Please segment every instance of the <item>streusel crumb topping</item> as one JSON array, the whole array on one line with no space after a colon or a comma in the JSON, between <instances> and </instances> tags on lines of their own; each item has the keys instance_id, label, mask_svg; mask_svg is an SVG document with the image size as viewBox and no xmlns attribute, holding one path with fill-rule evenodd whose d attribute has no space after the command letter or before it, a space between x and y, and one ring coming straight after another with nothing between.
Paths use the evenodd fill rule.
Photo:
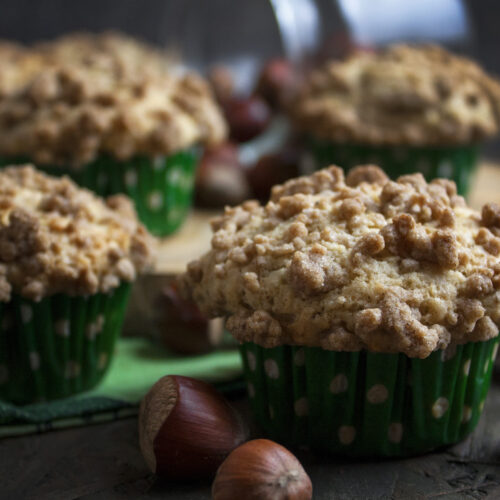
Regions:
<instances>
[{"instance_id":1,"label":"streusel crumb topping","mask_svg":"<svg viewBox=\"0 0 500 500\"><path fill-rule=\"evenodd\" d=\"M227 327L239 341L254 341L266 347L288 344L315 346L338 351L402 352L411 357L425 358L433 351L455 344L485 340L497 336L500 320L500 205L486 204L481 214L467 207L452 181L440 179L427 183L420 174L404 176L391 182L380 168L373 166L360 166L350 171L346 178L340 168L333 166L306 177L301 177L274 188L270 202L263 207L253 200L226 210L224 215L213 222L212 250L189 265L183 280L184 286L205 313L211 316L229 316Z\"/></svg>"},{"instance_id":2,"label":"streusel crumb topping","mask_svg":"<svg viewBox=\"0 0 500 500\"><path fill-rule=\"evenodd\" d=\"M473 143L498 133L500 117L500 84L470 60L452 54L437 46L420 46L395 45L376 53L359 52L340 62L330 62L322 69L312 74L295 108L296 122L301 129L317 137L334 141L370 144L435 145L449 145Z\"/></svg>"},{"instance_id":3,"label":"streusel crumb topping","mask_svg":"<svg viewBox=\"0 0 500 500\"><path fill-rule=\"evenodd\" d=\"M138 221L131 202L124 196L119 195L102 200L89 191L78 187L69 178L53 178L39 172L30 166L9 167L0 171L0 302L10 301L12 292L37 301L46 296L58 293L73 295L87 295L113 290L123 281L131 281L152 262L153 248L153 239Z\"/></svg>"},{"instance_id":4,"label":"streusel crumb topping","mask_svg":"<svg viewBox=\"0 0 500 500\"><path fill-rule=\"evenodd\" d=\"M11 89L0 100L0 155L7 157L27 157L40 164L55 164L80 166L93 160L100 154L109 154L120 160L142 154L150 156L169 154L199 144L212 144L222 140L226 133L225 121L207 83L194 73L183 73L171 65L157 52L134 41L110 35L81 35L66 38L28 50L33 61L41 61L39 68L28 77L14 74L3 86Z\"/></svg>"}]
</instances>

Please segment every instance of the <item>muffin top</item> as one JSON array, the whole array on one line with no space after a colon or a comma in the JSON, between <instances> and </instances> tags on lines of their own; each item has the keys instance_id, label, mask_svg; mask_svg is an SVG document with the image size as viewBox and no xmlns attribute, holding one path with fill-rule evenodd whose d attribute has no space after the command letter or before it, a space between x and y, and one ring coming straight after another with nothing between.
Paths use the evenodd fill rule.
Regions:
<instances>
[{"instance_id":1,"label":"muffin top","mask_svg":"<svg viewBox=\"0 0 500 500\"><path fill-rule=\"evenodd\" d=\"M214 143L224 139L226 132L224 120L207 84L195 74L183 73L168 65L158 52L148 52L147 47L126 39L122 40L111 35L106 36L79 35L33 48L31 53L43 61L39 69L21 86L11 85L12 90L0 98L0 155L14 157L28 157L38 163L45 164L80 166L93 160L100 154L108 154L120 160L137 155L151 156L169 154L202 143Z\"/></svg>"},{"instance_id":2,"label":"muffin top","mask_svg":"<svg viewBox=\"0 0 500 500\"><path fill-rule=\"evenodd\" d=\"M439 179L427 184L421 174L404 176L393 182L376 166L363 166L352 169L345 179L341 168L333 166L306 177L297 178L273 189L271 200L264 207L253 201L226 210L224 215L213 222L212 249L200 259L190 263L182 281L183 287L209 316L229 316L227 327L238 340L255 342L267 348L283 344L314 346L337 351L401 352L411 357L425 358L435 350L472 341L481 341L497 336L500 320L500 205L486 204L481 214L467 207L452 181Z\"/></svg>"},{"instance_id":3,"label":"muffin top","mask_svg":"<svg viewBox=\"0 0 500 500\"><path fill-rule=\"evenodd\" d=\"M148 44L118 32L109 31L95 34L84 32L76 32L63 36L51 41L39 42L31 47L32 52L42 59L45 64L53 64L75 62L89 66L100 67L124 74L137 72L151 74L158 74L169 70L169 63L167 54Z\"/></svg>"},{"instance_id":4,"label":"muffin top","mask_svg":"<svg viewBox=\"0 0 500 500\"><path fill-rule=\"evenodd\" d=\"M21 45L6 41L0 40L0 99L17 89L22 88L31 77L41 68L42 62L40 57L32 53Z\"/></svg>"},{"instance_id":5,"label":"muffin top","mask_svg":"<svg viewBox=\"0 0 500 500\"><path fill-rule=\"evenodd\" d=\"M489 76L472 61L456 56L437 46L420 46L394 45L375 53L359 52L341 62L331 62L311 76L296 104L294 113L298 127L319 138L335 141L380 145L412 145L423 146L468 144L477 142L497 133L500 119L500 84Z\"/></svg>"},{"instance_id":6,"label":"muffin top","mask_svg":"<svg viewBox=\"0 0 500 500\"><path fill-rule=\"evenodd\" d=\"M131 203L125 196L119 195L102 200L89 191L78 187L67 178L54 178L41 173L30 166L7 167L0 171L0 302L8 302L13 292L36 301L53 294L86 295L109 291L117 287L121 281L131 281L152 262L153 239L138 221Z\"/></svg>"}]
</instances>

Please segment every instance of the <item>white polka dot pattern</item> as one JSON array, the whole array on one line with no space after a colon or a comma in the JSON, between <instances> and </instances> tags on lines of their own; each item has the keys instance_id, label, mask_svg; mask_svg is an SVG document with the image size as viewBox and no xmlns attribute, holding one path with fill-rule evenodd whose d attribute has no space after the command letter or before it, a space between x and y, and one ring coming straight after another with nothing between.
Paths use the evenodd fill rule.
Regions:
<instances>
[{"instance_id":1,"label":"white polka dot pattern","mask_svg":"<svg viewBox=\"0 0 500 500\"><path fill-rule=\"evenodd\" d=\"M151 210L155 211L160 209L163 203L163 198L162 194L158 191L154 191L149 194L148 199L148 206Z\"/></svg>"},{"instance_id":2,"label":"white polka dot pattern","mask_svg":"<svg viewBox=\"0 0 500 500\"><path fill-rule=\"evenodd\" d=\"M55 332L58 335L62 337L69 337L70 335L70 324L68 319L61 319L57 321L56 321L54 326Z\"/></svg>"},{"instance_id":3,"label":"white polka dot pattern","mask_svg":"<svg viewBox=\"0 0 500 500\"><path fill-rule=\"evenodd\" d=\"M99 354L98 361L98 369L101 371L105 369L107 365L108 361L108 354L104 352L102 352Z\"/></svg>"},{"instance_id":4,"label":"white polka dot pattern","mask_svg":"<svg viewBox=\"0 0 500 500\"><path fill-rule=\"evenodd\" d=\"M497 344L495 344L492 352L492 361L496 361L495 360L497 356L499 345Z\"/></svg>"},{"instance_id":5,"label":"white polka dot pattern","mask_svg":"<svg viewBox=\"0 0 500 500\"><path fill-rule=\"evenodd\" d=\"M180 168L175 166L174 165L167 173L167 182L171 185L178 185L182 176L182 172Z\"/></svg>"},{"instance_id":6,"label":"white polka dot pattern","mask_svg":"<svg viewBox=\"0 0 500 500\"><path fill-rule=\"evenodd\" d=\"M450 360L455 356L457 348L457 346L453 344L453 345L448 346L446 349L441 351L441 359L442 361L446 361Z\"/></svg>"},{"instance_id":7,"label":"white polka dot pattern","mask_svg":"<svg viewBox=\"0 0 500 500\"><path fill-rule=\"evenodd\" d=\"M20 308L21 317L22 323L26 324L30 323L33 317L33 310L31 306L27 304L22 304Z\"/></svg>"},{"instance_id":8,"label":"white polka dot pattern","mask_svg":"<svg viewBox=\"0 0 500 500\"><path fill-rule=\"evenodd\" d=\"M369 389L366 396L368 401L372 404L379 404L383 403L387 400L388 396L388 390L384 385L380 384L376 384Z\"/></svg>"},{"instance_id":9,"label":"white polka dot pattern","mask_svg":"<svg viewBox=\"0 0 500 500\"><path fill-rule=\"evenodd\" d=\"M157 171L160 171L165 165L165 158L162 156L155 156L153 160L153 169Z\"/></svg>"},{"instance_id":10,"label":"white polka dot pattern","mask_svg":"<svg viewBox=\"0 0 500 500\"><path fill-rule=\"evenodd\" d=\"M249 368L251 371L255 371L256 367L256 359L254 353L250 351L247 351L246 355Z\"/></svg>"},{"instance_id":11,"label":"white polka dot pattern","mask_svg":"<svg viewBox=\"0 0 500 500\"><path fill-rule=\"evenodd\" d=\"M64 374L65 378L70 379L78 377L80 375L81 369L80 364L73 360L69 360L71 361L68 361L65 367L65 372Z\"/></svg>"},{"instance_id":12,"label":"white polka dot pattern","mask_svg":"<svg viewBox=\"0 0 500 500\"><path fill-rule=\"evenodd\" d=\"M30 367L32 371L37 371L40 367L40 357L38 352L30 352L29 355L29 361Z\"/></svg>"},{"instance_id":13,"label":"white polka dot pattern","mask_svg":"<svg viewBox=\"0 0 500 500\"><path fill-rule=\"evenodd\" d=\"M102 314L97 316L95 320L87 325L86 331L86 335L89 340L93 341L100 332L101 334L104 324L104 317Z\"/></svg>"},{"instance_id":14,"label":"white polka dot pattern","mask_svg":"<svg viewBox=\"0 0 500 500\"><path fill-rule=\"evenodd\" d=\"M304 365L305 363L305 352L304 348L299 348L296 352L294 356L294 359L295 365L299 367Z\"/></svg>"},{"instance_id":15,"label":"white polka dot pattern","mask_svg":"<svg viewBox=\"0 0 500 500\"><path fill-rule=\"evenodd\" d=\"M255 396L255 385L254 387L253 383L249 382L247 385L247 389L248 395L250 398L254 398Z\"/></svg>"},{"instance_id":16,"label":"white polka dot pattern","mask_svg":"<svg viewBox=\"0 0 500 500\"><path fill-rule=\"evenodd\" d=\"M439 397L434 403L432 407L432 415L437 419L441 418L447 411L449 407L449 403L447 399L444 397Z\"/></svg>"},{"instance_id":17,"label":"white polka dot pattern","mask_svg":"<svg viewBox=\"0 0 500 500\"><path fill-rule=\"evenodd\" d=\"M279 369L278 365L275 360L271 359L267 359L264 363L264 368L267 375L270 379L278 379L279 377Z\"/></svg>"},{"instance_id":18,"label":"white polka dot pattern","mask_svg":"<svg viewBox=\"0 0 500 500\"><path fill-rule=\"evenodd\" d=\"M304 397L303 397L295 401L294 408L295 414L299 417L303 417L307 415L308 415L309 409L308 399Z\"/></svg>"},{"instance_id":19,"label":"white polka dot pattern","mask_svg":"<svg viewBox=\"0 0 500 500\"><path fill-rule=\"evenodd\" d=\"M356 434L356 430L354 427L350 426L342 426L339 428L338 435L340 443L344 445L348 445L352 443L354 441Z\"/></svg>"},{"instance_id":20,"label":"white polka dot pattern","mask_svg":"<svg viewBox=\"0 0 500 500\"><path fill-rule=\"evenodd\" d=\"M463 371L464 375L468 376L470 371L471 361L470 359L469 359L465 361L463 365Z\"/></svg>"},{"instance_id":21,"label":"white polka dot pattern","mask_svg":"<svg viewBox=\"0 0 500 500\"><path fill-rule=\"evenodd\" d=\"M469 406L465 405L463 408L462 422L465 423L470 421L472 416L472 408Z\"/></svg>"},{"instance_id":22,"label":"white polka dot pattern","mask_svg":"<svg viewBox=\"0 0 500 500\"><path fill-rule=\"evenodd\" d=\"M443 177L448 178L452 176L453 174L453 166L451 162L447 160L441 163L438 167L438 177Z\"/></svg>"},{"instance_id":23,"label":"white polka dot pattern","mask_svg":"<svg viewBox=\"0 0 500 500\"><path fill-rule=\"evenodd\" d=\"M136 187L137 185L138 179L136 171L132 170L128 170L125 174L125 183L127 187L132 188Z\"/></svg>"},{"instance_id":24,"label":"white polka dot pattern","mask_svg":"<svg viewBox=\"0 0 500 500\"><path fill-rule=\"evenodd\" d=\"M342 373L340 373L335 376L332 380L329 387L330 392L334 394L339 394L347 391L348 387L348 379L346 375Z\"/></svg>"},{"instance_id":25,"label":"white polka dot pattern","mask_svg":"<svg viewBox=\"0 0 500 500\"><path fill-rule=\"evenodd\" d=\"M396 444L401 442L403 434L403 425L398 422L394 422L389 425L388 432L388 440L392 443Z\"/></svg>"}]
</instances>

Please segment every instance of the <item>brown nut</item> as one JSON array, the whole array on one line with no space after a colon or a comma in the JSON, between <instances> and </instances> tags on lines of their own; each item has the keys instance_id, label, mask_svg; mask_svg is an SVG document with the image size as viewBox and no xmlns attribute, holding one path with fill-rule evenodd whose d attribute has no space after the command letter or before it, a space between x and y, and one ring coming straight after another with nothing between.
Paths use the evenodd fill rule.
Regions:
<instances>
[{"instance_id":1,"label":"brown nut","mask_svg":"<svg viewBox=\"0 0 500 500\"><path fill-rule=\"evenodd\" d=\"M278 58L269 60L263 67L261 71L255 91L255 93L263 98L272 108L278 108L285 104L289 101L296 91L300 82L299 76L291 63L285 59Z\"/></svg>"},{"instance_id":2,"label":"brown nut","mask_svg":"<svg viewBox=\"0 0 500 500\"><path fill-rule=\"evenodd\" d=\"M250 190L244 169L239 161L237 148L234 144L228 143L223 144L209 148L205 152L202 158L197 172L196 183L196 202L198 206L213 208L219 208L228 205L235 205L241 203L251 196Z\"/></svg>"},{"instance_id":3,"label":"brown nut","mask_svg":"<svg viewBox=\"0 0 500 500\"><path fill-rule=\"evenodd\" d=\"M248 442L237 448L227 457L218 470L212 488L212 500L310 500L312 496L312 484L309 477L295 456L282 446L267 439L257 439Z\"/></svg>"},{"instance_id":4,"label":"brown nut","mask_svg":"<svg viewBox=\"0 0 500 500\"><path fill-rule=\"evenodd\" d=\"M249 141L264 131L270 122L271 116L271 110L265 101L257 96L252 96L245 98L233 98L227 101L223 108L229 127L231 139L239 143Z\"/></svg>"},{"instance_id":5,"label":"brown nut","mask_svg":"<svg viewBox=\"0 0 500 500\"><path fill-rule=\"evenodd\" d=\"M193 480L212 477L221 463L231 451L246 440L248 433L247 428L238 414L220 394L209 384L192 378L174 375L170 375L162 378L155 384L141 402L139 417L139 440L142 453L152 472L169 479L178 480Z\"/></svg>"},{"instance_id":6,"label":"brown nut","mask_svg":"<svg viewBox=\"0 0 500 500\"><path fill-rule=\"evenodd\" d=\"M210 352L222 341L224 331L222 318L208 320L193 301L182 297L175 282L172 282L163 287L156 301L157 318L156 322L162 343L173 353L192 355Z\"/></svg>"}]
</instances>

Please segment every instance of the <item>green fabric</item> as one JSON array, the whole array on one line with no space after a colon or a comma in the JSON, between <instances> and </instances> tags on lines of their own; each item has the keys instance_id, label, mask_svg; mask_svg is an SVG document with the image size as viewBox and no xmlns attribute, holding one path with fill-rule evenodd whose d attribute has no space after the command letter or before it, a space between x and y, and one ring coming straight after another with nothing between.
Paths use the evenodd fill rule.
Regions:
<instances>
[{"instance_id":1,"label":"green fabric","mask_svg":"<svg viewBox=\"0 0 500 500\"><path fill-rule=\"evenodd\" d=\"M154 383L163 376L169 374L177 374L199 378L212 382L222 391L231 391L240 388L241 363L237 348L232 348L198 356L176 356L169 353L161 347L146 339L140 338L123 338L116 343L116 350L112 364L102 383L95 389L70 398L50 402L19 406L0 401L0 437L39 432L54 429L96 423L125 417L136 414L139 401Z\"/></svg>"},{"instance_id":2,"label":"green fabric","mask_svg":"<svg viewBox=\"0 0 500 500\"><path fill-rule=\"evenodd\" d=\"M478 422L491 380L492 369L499 342L498 337L485 342L470 343L435 352L425 359L409 358L402 354L331 352L320 348L285 346L267 349L252 343L242 344L241 350L251 407L258 423L269 437L291 447L306 447L323 452L356 457L412 455L457 442L472 432Z\"/></svg>"},{"instance_id":3,"label":"green fabric","mask_svg":"<svg viewBox=\"0 0 500 500\"><path fill-rule=\"evenodd\" d=\"M395 179L399 176L419 172L423 174L427 181L440 177L456 181L458 194L466 196L470 187L472 178L477 166L477 146L438 147L380 146L334 143L317 139L310 139L309 143L316 169L323 168L331 164L336 164L348 170L355 166L365 164L374 164L383 168L389 177Z\"/></svg>"},{"instance_id":4,"label":"green fabric","mask_svg":"<svg viewBox=\"0 0 500 500\"><path fill-rule=\"evenodd\" d=\"M150 232L158 236L165 236L172 233L180 227L187 215L192 203L196 167L200 153L198 148L192 148L167 156L158 156L154 158L136 156L128 160L119 161L109 156L103 155L91 162L79 168L45 165L36 166L51 175L67 175L80 185L87 188L104 197L120 193L127 194L134 202L139 218ZM0 158L0 166L28 163L28 158Z\"/></svg>"}]
</instances>

